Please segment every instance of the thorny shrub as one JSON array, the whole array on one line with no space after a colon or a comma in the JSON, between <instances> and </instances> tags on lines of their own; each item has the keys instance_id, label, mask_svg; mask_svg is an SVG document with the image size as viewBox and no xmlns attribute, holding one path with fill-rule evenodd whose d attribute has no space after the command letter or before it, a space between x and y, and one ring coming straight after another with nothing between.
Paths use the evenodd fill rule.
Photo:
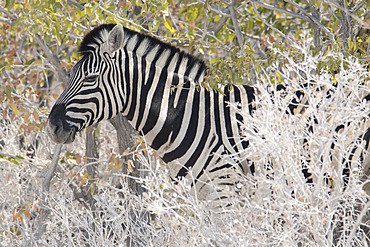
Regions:
<instances>
[{"instance_id":1,"label":"thorny shrub","mask_svg":"<svg viewBox=\"0 0 370 247\"><path fill-rule=\"evenodd\" d=\"M266 72L266 76L260 76L255 86L259 92L255 105L256 109L252 117L242 112L246 120L242 125L245 137L251 145L240 155L254 164L256 174L245 176L240 182L240 196L230 199L230 206L217 213L204 201L199 201L188 194L185 182L174 185L168 177L165 167L150 150L143 154L140 146L133 158L142 161L147 167L146 176L138 181L145 184L146 191L142 196L133 195L124 184L125 176L114 165L111 156L117 150L112 127L106 123L100 124L100 157L98 161L98 174L94 196L96 202L94 211L89 210L72 192L71 185L83 187L87 163L83 157L84 141L80 134L73 144L63 147L62 156L48 196L48 202L51 214L41 223L36 219L45 210L40 205L42 179L49 164L53 146L44 132L40 134L35 157L29 157L19 144L18 131L24 122L20 118L2 122L0 133L3 145L7 147L2 153L0 180L0 244L4 246L86 246L123 246L129 241L141 246L308 246L316 245L321 246L345 245L366 246L370 244L369 199L362 187L362 169L365 164L361 162L363 145L359 140L369 126L369 102L361 99L369 92L369 71L358 60L342 59L336 75L324 70L318 72L316 67L330 56L341 56L337 54L328 54L324 56L309 56L304 48L298 50L302 55L298 61L286 53L274 51L278 55L286 59L286 65L276 63ZM302 92L304 96L294 115L287 112L287 107L298 91ZM278 76L286 87L285 91L271 93L272 85L269 78ZM351 158L348 181L344 184L343 171ZM41 224L46 224L46 230L40 239L35 238ZM312 182L306 182L302 167L310 173Z\"/></svg>"}]
</instances>

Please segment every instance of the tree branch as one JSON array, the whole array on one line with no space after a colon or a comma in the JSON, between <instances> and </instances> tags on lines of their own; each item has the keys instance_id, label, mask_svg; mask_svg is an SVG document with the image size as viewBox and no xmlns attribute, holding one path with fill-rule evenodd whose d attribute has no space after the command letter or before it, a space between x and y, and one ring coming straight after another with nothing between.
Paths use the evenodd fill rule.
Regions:
<instances>
[{"instance_id":1,"label":"tree branch","mask_svg":"<svg viewBox=\"0 0 370 247\"><path fill-rule=\"evenodd\" d=\"M230 12L230 15L233 22L235 34L237 38L240 48L243 49L244 40L242 35L241 33L241 29L238 20L236 16L236 12L234 7L237 1L235 0L232 1L232 2L228 4L228 8Z\"/></svg>"},{"instance_id":2,"label":"tree branch","mask_svg":"<svg viewBox=\"0 0 370 247\"><path fill-rule=\"evenodd\" d=\"M370 201L368 201L365 205L361 213L358 217L356 222L353 226L349 236L346 242L346 245L344 246L348 247L352 246L351 244L354 237L364 217L368 212L368 210L370 206Z\"/></svg>"},{"instance_id":3,"label":"tree branch","mask_svg":"<svg viewBox=\"0 0 370 247\"><path fill-rule=\"evenodd\" d=\"M287 2L292 4L296 7L300 9L305 15L298 14L281 8L265 4L255 0L252 0L252 2L259 6L286 14L306 21L312 23L314 23L322 30L327 34L331 42L335 41L333 34L323 25L321 23L318 19L314 17L310 14L307 11L297 4L290 0L286 0Z\"/></svg>"},{"instance_id":4,"label":"tree branch","mask_svg":"<svg viewBox=\"0 0 370 247\"><path fill-rule=\"evenodd\" d=\"M277 7L262 3L256 0L252 0L252 4L253 3L257 5L265 8L268 9L283 13L294 17L297 18L302 19L309 22L313 22L307 17L293 12Z\"/></svg>"},{"instance_id":5,"label":"tree branch","mask_svg":"<svg viewBox=\"0 0 370 247\"><path fill-rule=\"evenodd\" d=\"M38 34L34 34L34 38L37 44L41 47L50 63L56 68L58 74L58 78L65 84L67 84L67 78L68 78L67 74L65 70L61 68L61 63L58 57L53 54L53 53L42 38Z\"/></svg>"},{"instance_id":6,"label":"tree branch","mask_svg":"<svg viewBox=\"0 0 370 247\"><path fill-rule=\"evenodd\" d=\"M314 39L314 44L316 48L320 51L322 47L321 30L319 26L315 23L313 23ZM317 8L312 4L312 0L309 0L309 5L311 10L312 16L313 16L317 19L321 18L320 17L320 13L319 8Z\"/></svg>"},{"instance_id":7,"label":"tree branch","mask_svg":"<svg viewBox=\"0 0 370 247\"><path fill-rule=\"evenodd\" d=\"M210 32L214 32L212 33L217 34L223 27L227 22L229 18L230 17L228 17L224 15L222 15L219 21L216 23L212 25L211 24L208 31Z\"/></svg>"},{"instance_id":8,"label":"tree branch","mask_svg":"<svg viewBox=\"0 0 370 247\"><path fill-rule=\"evenodd\" d=\"M370 29L370 23L366 22L365 22L356 16L352 13L348 11L349 10L345 8L338 3L338 1L331 0L327 0L329 3L329 5L332 5L337 8L349 15L361 25L362 25L362 27L366 29ZM355 6L352 10L352 12L356 10L358 8L360 8L360 6ZM369 14L369 11L367 11L361 16L365 16ZM362 4L366 3L366 1L365 1L360 4Z\"/></svg>"},{"instance_id":9,"label":"tree branch","mask_svg":"<svg viewBox=\"0 0 370 247\"><path fill-rule=\"evenodd\" d=\"M9 21L9 25L13 25L16 20L17 20L17 16L13 14L9 13L10 12L6 9L0 6L0 12L4 14L10 19L11 19L11 21L7 20L8 23ZM3 18L1 18L5 20L7 19Z\"/></svg>"},{"instance_id":10,"label":"tree branch","mask_svg":"<svg viewBox=\"0 0 370 247\"><path fill-rule=\"evenodd\" d=\"M255 6L253 4L252 6L256 13L258 18L266 25L270 28L277 32L278 33L282 36L284 37L287 42L287 43L291 45L293 43L292 40L279 30L277 29L265 20L258 12Z\"/></svg>"},{"instance_id":11,"label":"tree branch","mask_svg":"<svg viewBox=\"0 0 370 247\"><path fill-rule=\"evenodd\" d=\"M209 6L211 11L212 11L223 16L228 16L230 15L230 11L229 8L225 8L213 4ZM206 4L206 1L202 0L198 1L204 4Z\"/></svg>"},{"instance_id":12,"label":"tree branch","mask_svg":"<svg viewBox=\"0 0 370 247\"><path fill-rule=\"evenodd\" d=\"M12 21L11 23L8 19L1 17L0 18L0 22L2 22L6 24L11 26L12 25Z\"/></svg>"},{"instance_id":13,"label":"tree branch","mask_svg":"<svg viewBox=\"0 0 370 247\"><path fill-rule=\"evenodd\" d=\"M42 188L43 192L49 192L51 179L54 175L58 163L60 152L61 152L62 144L58 144L55 146L53 158L48 170L45 176L43 181Z\"/></svg>"},{"instance_id":14,"label":"tree branch","mask_svg":"<svg viewBox=\"0 0 370 247\"><path fill-rule=\"evenodd\" d=\"M335 41L333 34L320 22L320 20L313 15L309 13L303 8L298 4L291 0L285 0L289 3L293 5L297 8L305 15L311 20L313 20L309 22L316 24L316 25L322 30L327 34L332 42L336 42Z\"/></svg>"},{"instance_id":15,"label":"tree branch","mask_svg":"<svg viewBox=\"0 0 370 247\"><path fill-rule=\"evenodd\" d=\"M67 4L70 5L72 5L78 8L79 8L80 12L81 11L85 10L85 7L82 5L76 2L71 0L67 0Z\"/></svg>"},{"instance_id":16,"label":"tree branch","mask_svg":"<svg viewBox=\"0 0 370 247\"><path fill-rule=\"evenodd\" d=\"M39 167L36 167L36 165L20 157L19 157L5 153L4 153L0 151L0 155L6 157L11 158L16 160L20 160L18 161L21 162L31 166L35 168L39 169Z\"/></svg>"},{"instance_id":17,"label":"tree branch","mask_svg":"<svg viewBox=\"0 0 370 247\"><path fill-rule=\"evenodd\" d=\"M42 208L44 209L43 213L40 214L36 224L38 225L37 229L36 238L38 240L41 238L44 233L46 229L46 224L45 222L48 217L50 213L50 210L48 204L48 195L50 188L50 183L53 176L57 167L60 153L61 152L62 144L57 144L54 149L53 159L45 176L42 183Z\"/></svg>"}]
</instances>

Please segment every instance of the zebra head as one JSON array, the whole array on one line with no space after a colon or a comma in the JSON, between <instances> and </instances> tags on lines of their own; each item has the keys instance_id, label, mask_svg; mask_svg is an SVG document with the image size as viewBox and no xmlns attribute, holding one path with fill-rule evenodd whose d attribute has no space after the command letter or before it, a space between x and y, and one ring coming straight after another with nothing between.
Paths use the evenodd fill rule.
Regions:
<instances>
[{"instance_id":1,"label":"zebra head","mask_svg":"<svg viewBox=\"0 0 370 247\"><path fill-rule=\"evenodd\" d=\"M122 109L124 100L121 98L117 98L118 85L117 72L115 61L117 60L117 51L122 47L124 40L124 31L121 24L105 24L96 28L86 35L81 44L80 51L83 57L72 69L71 71L68 85L56 102L51 111L48 120L47 127L47 131L53 141L60 143L68 143L73 142L77 132L102 120L111 118L119 113Z\"/></svg>"}]
</instances>

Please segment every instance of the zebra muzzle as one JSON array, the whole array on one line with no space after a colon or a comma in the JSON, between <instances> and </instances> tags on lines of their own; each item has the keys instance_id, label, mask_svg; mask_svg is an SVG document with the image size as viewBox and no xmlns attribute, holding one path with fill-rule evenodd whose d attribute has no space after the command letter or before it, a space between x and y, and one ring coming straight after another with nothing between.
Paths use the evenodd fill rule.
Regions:
<instances>
[{"instance_id":1,"label":"zebra muzzle","mask_svg":"<svg viewBox=\"0 0 370 247\"><path fill-rule=\"evenodd\" d=\"M76 130L78 130L74 127L69 126L67 122L65 120L65 107L61 105L58 105L54 106L49 116L47 124L47 132L50 137L54 142L59 143L63 143L65 144L73 142L75 138Z\"/></svg>"}]
</instances>

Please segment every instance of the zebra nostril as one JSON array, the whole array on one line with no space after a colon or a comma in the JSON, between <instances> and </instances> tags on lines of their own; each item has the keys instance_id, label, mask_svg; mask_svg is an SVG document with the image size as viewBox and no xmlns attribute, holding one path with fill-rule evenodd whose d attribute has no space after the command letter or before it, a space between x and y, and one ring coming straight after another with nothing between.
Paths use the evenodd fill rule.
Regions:
<instances>
[{"instance_id":1,"label":"zebra nostril","mask_svg":"<svg viewBox=\"0 0 370 247\"><path fill-rule=\"evenodd\" d=\"M60 121L51 121L50 117L47 125L47 132L50 136L55 137L53 136L58 136L59 133L63 130L63 126L60 123Z\"/></svg>"},{"instance_id":2,"label":"zebra nostril","mask_svg":"<svg viewBox=\"0 0 370 247\"><path fill-rule=\"evenodd\" d=\"M48 129L49 127L49 133L53 135L57 135L60 134L63 130L63 123L61 119L49 118Z\"/></svg>"},{"instance_id":3,"label":"zebra nostril","mask_svg":"<svg viewBox=\"0 0 370 247\"><path fill-rule=\"evenodd\" d=\"M63 131L63 123L61 119L56 119L53 124L53 132L56 134L61 133L59 132Z\"/></svg>"}]
</instances>

